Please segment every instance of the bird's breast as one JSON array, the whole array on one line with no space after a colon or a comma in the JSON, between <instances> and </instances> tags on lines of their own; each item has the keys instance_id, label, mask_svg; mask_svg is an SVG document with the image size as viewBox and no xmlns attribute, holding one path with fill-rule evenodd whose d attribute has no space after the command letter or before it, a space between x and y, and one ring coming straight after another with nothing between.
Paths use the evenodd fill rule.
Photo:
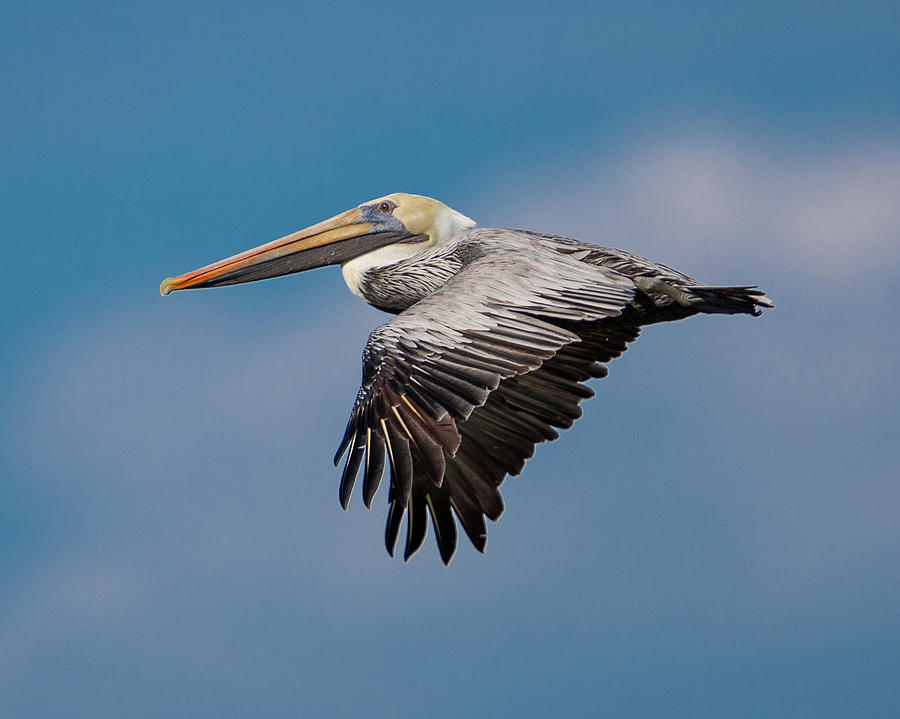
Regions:
<instances>
[{"instance_id":1,"label":"bird's breast","mask_svg":"<svg viewBox=\"0 0 900 719\"><path fill-rule=\"evenodd\" d=\"M442 286L461 269L462 264L455 256L424 252L420 257L409 258L392 264L375 266L356 262L348 262L342 268L344 278L351 291L369 304L384 311L396 314L410 307Z\"/></svg>"}]
</instances>

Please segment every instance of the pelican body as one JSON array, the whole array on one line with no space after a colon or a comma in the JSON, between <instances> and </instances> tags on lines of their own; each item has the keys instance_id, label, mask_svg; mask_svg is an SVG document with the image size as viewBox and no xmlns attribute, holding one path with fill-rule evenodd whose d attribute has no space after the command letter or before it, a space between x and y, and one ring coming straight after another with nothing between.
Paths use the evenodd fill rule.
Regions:
<instances>
[{"instance_id":1,"label":"pelican body","mask_svg":"<svg viewBox=\"0 0 900 719\"><path fill-rule=\"evenodd\" d=\"M479 552L486 550L486 518L496 521L504 509L499 487L507 475L519 475L538 443L555 439L581 415L580 401L594 395L586 381L607 376L606 363L622 354L646 324L680 319L699 313L756 315L774 306L762 291L752 286L726 287L707 286L682 273L630 253L557 236L519 230L480 228L470 218L429 197L397 193L362 204L314 226L161 283L160 293L248 282L339 263L349 289L364 301L395 316L371 333L363 354L363 379L334 462L346 455L338 496L345 510L360 472L364 505L370 507L387 464L390 471L386 547L393 557L404 515L408 517L404 558L408 559L423 544L430 515L442 561L449 563L457 546L457 521Z\"/></svg>"}]
</instances>

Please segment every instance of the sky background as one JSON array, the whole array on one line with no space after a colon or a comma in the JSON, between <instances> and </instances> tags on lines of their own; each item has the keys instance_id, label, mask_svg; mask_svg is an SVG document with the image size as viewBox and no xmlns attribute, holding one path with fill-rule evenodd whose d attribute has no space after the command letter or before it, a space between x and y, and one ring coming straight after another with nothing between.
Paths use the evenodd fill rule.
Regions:
<instances>
[{"instance_id":1,"label":"sky background","mask_svg":"<svg viewBox=\"0 0 900 719\"><path fill-rule=\"evenodd\" d=\"M0 186L4 271L0 377L0 708L9 717L476 716L894 717L900 715L900 476L897 302L900 234L900 4L882 3L353 3L49 3L0 1ZM350 295L335 268L269 282L159 298L158 282L395 190L433 195L488 226L528 227L636 251L714 284L760 284L779 306L762 317L704 317L649 329L600 383L580 422L503 486L507 511L490 529L486 556L463 543L449 569L441 564L432 538L408 564L383 551L384 492L367 513L358 496L343 514L331 461L359 382L359 359L368 331L387 318Z\"/></svg>"}]
</instances>

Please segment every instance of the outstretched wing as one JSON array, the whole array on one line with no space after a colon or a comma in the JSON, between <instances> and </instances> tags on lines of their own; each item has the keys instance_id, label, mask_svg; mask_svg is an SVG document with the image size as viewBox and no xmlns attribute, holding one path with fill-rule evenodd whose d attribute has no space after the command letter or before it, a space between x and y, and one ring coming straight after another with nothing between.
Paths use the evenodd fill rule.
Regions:
<instances>
[{"instance_id":1,"label":"outstretched wing","mask_svg":"<svg viewBox=\"0 0 900 719\"><path fill-rule=\"evenodd\" d=\"M638 314L630 304L636 295L634 282L615 271L585 264L552 250L523 257L508 251L495 251L472 262L444 286L371 333L363 358L363 380L334 464L349 450L340 485L340 502L346 509L357 476L362 468L362 494L366 506L370 506L387 463L390 467L389 511L386 532L387 551L393 554L404 513L408 513L406 559L422 545L430 513L442 559L448 564L456 548L457 530L454 514L477 549L483 552L486 542L485 516L495 521L504 509L498 488L507 474L519 474L536 443L557 438L556 428L567 428L581 415L580 401L594 394L583 382L607 374L603 363L621 354L639 332Z\"/></svg>"}]
</instances>

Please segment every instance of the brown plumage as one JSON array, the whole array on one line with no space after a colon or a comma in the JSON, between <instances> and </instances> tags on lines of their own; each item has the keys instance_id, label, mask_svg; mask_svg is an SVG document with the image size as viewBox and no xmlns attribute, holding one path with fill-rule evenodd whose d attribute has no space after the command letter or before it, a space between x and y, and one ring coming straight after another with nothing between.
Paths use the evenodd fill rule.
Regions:
<instances>
[{"instance_id":1,"label":"brown plumage","mask_svg":"<svg viewBox=\"0 0 900 719\"><path fill-rule=\"evenodd\" d=\"M507 475L519 475L538 443L555 439L581 416L581 402L594 394L586 381L607 376L606 364L623 353L645 325L680 319L699 313L756 315L773 305L761 290L751 286L719 287L704 285L680 272L626 252L530 231L475 228L474 222L437 201L414 195L395 194L376 200L297 233L163 283L162 291L236 283L340 263L349 288L365 301L397 316L371 333L363 355L363 379L334 463L346 454L338 496L345 509L361 473L363 502L370 507L387 465L390 477L385 543L393 555L406 516L405 559L419 549L431 523L443 561L449 564L458 543L457 521L478 551L486 549L486 519L497 520L504 509L499 487Z\"/></svg>"}]
</instances>

